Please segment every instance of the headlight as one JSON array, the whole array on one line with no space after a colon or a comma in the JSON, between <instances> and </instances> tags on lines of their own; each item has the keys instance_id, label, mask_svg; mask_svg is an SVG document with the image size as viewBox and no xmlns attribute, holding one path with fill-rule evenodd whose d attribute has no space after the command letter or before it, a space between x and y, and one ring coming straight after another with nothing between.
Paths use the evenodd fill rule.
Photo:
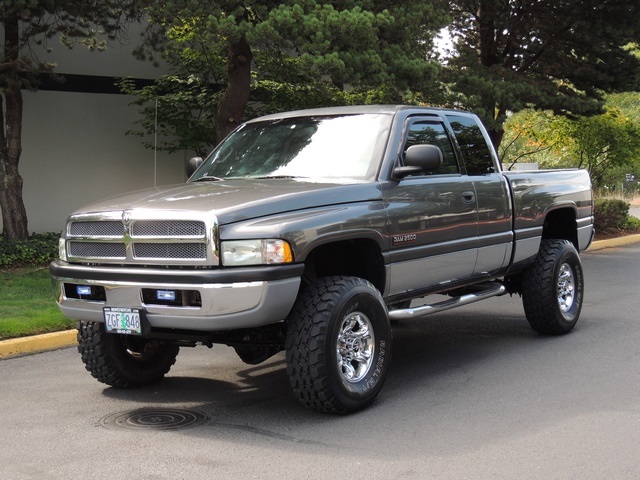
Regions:
<instances>
[{"instance_id":1,"label":"headlight","mask_svg":"<svg viewBox=\"0 0 640 480\"><path fill-rule=\"evenodd\" d=\"M59 239L58 253L59 259L63 261L67 261L68 260L66 252L66 239L62 238Z\"/></svg>"},{"instance_id":2,"label":"headlight","mask_svg":"<svg viewBox=\"0 0 640 480\"><path fill-rule=\"evenodd\" d=\"M222 264L226 266L240 266L270 264L280 264L293 262L293 257L290 245L285 240L271 239L260 239L256 240L247 240L221 241L221 248Z\"/></svg>"}]
</instances>

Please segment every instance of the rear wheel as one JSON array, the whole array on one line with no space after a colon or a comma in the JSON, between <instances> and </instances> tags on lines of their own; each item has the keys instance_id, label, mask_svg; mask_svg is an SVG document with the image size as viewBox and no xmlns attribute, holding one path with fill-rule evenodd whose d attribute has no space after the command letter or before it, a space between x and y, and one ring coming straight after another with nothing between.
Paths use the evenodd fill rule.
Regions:
<instances>
[{"instance_id":1,"label":"rear wheel","mask_svg":"<svg viewBox=\"0 0 640 480\"><path fill-rule=\"evenodd\" d=\"M179 346L135 336L105 333L104 324L99 322L81 321L78 324L78 349L86 368L92 376L101 382L115 387L130 388L154 383L162 379L175 362L179 350Z\"/></svg>"},{"instance_id":2,"label":"rear wheel","mask_svg":"<svg viewBox=\"0 0 640 480\"><path fill-rule=\"evenodd\" d=\"M572 243L566 240L543 240L535 263L524 273L522 294L524 308L527 319L534 330L544 334L559 334L568 333L575 325L578 320L582 307L584 294L584 281L583 272L579 255Z\"/></svg>"},{"instance_id":3,"label":"rear wheel","mask_svg":"<svg viewBox=\"0 0 640 480\"><path fill-rule=\"evenodd\" d=\"M386 308L378 291L368 281L354 277L328 277L311 284L301 296L289 317L286 346L287 370L295 394L304 405L320 411L335 413L348 413L362 409L372 403L382 387L389 365L391 356L391 331Z\"/></svg>"}]
</instances>

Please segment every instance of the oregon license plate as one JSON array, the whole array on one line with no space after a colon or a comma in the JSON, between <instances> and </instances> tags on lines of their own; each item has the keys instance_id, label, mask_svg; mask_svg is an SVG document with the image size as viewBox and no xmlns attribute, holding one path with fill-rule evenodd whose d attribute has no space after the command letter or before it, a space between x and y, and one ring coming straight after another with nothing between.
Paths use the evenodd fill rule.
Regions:
<instances>
[{"instance_id":1,"label":"oregon license plate","mask_svg":"<svg viewBox=\"0 0 640 480\"><path fill-rule=\"evenodd\" d=\"M142 335L142 329L141 312L139 308L116 307L104 307L103 310L106 329L107 333L113 333L133 335Z\"/></svg>"}]
</instances>

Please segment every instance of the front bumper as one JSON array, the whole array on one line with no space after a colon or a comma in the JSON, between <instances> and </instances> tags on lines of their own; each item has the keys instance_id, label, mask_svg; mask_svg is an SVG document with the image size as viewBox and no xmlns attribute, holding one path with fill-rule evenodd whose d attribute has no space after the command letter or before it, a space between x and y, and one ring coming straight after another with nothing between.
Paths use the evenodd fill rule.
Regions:
<instances>
[{"instance_id":1,"label":"front bumper","mask_svg":"<svg viewBox=\"0 0 640 480\"><path fill-rule=\"evenodd\" d=\"M211 332L224 330L255 327L275 323L285 319L296 300L304 265L295 265L224 269L172 269L129 267L109 267L77 265L57 260L51 263L50 267L57 303L64 314L73 319L103 322L103 306L143 308L152 328L165 328ZM151 304L143 300L143 289L156 289L182 291L197 291L201 300L198 306L174 306ZM71 298L67 294L69 285L99 286L104 288L104 300Z\"/></svg>"}]
</instances>

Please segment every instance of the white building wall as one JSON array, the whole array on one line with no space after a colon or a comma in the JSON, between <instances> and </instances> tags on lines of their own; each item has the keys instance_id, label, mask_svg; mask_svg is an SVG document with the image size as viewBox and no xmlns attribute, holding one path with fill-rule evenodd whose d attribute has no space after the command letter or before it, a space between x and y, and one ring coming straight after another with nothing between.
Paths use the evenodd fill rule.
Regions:
<instances>
[{"instance_id":1,"label":"white building wall","mask_svg":"<svg viewBox=\"0 0 640 480\"><path fill-rule=\"evenodd\" d=\"M171 154L159 152L155 163L153 151L143 147L141 137L125 135L126 131L135 127L134 123L138 116L138 107L129 106L133 98L126 95L48 91L42 90L34 92L23 90L24 104L22 151L19 170L24 180L23 194L31 233L59 232L63 229L67 216L73 211L90 202L129 191L154 186L154 171L157 165L157 186L183 182L185 153ZM55 39L49 40L50 54L42 54L44 59L57 64L55 72L61 74L74 74L153 79L164 73L164 67L154 67L151 63L136 60L131 53L137 44L142 25L132 24L123 43L114 43L104 52L89 52L82 44L69 51Z\"/></svg>"},{"instance_id":2,"label":"white building wall","mask_svg":"<svg viewBox=\"0 0 640 480\"><path fill-rule=\"evenodd\" d=\"M86 203L130 191L154 186L154 173L157 164L157 186L184 182L184 154L169 154L158 151L156 163L153 151L142 146L140 137L125 135L126 130L132 128L137 115L136 108L128 106L132 98L121 95L40 91L24 93L23 151L20 163L20 171L24 181L23 194L31 232L61 231L69 214Z\"/></svg>"}]
</instances>

